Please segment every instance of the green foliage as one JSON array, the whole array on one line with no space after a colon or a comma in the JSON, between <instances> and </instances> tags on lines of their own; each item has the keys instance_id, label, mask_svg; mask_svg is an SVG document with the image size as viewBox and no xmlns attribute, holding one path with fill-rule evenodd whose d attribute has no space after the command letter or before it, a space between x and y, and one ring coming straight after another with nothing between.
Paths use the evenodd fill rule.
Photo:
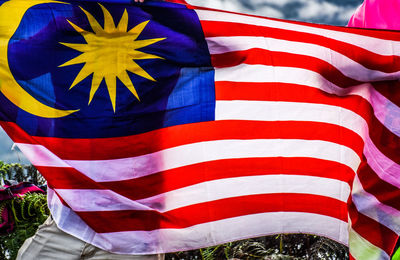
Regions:
<instances>
[{"instance_id":1,"label":"green foliage","mask_svg":"<svg viewBox=\"0 0 400 260\"><path fill-rule=\"evenodd\" d=\"M9 164L2 161L0 161L0 178L3 180L13 180L17 182L30 182L36 185L42 185L46 183L45 179L39 173L34 166L30 165L23 165L16 163Z\"/></svg>"},{"instance_id":2,"label":"green foliage","mask_svg":"<svg viewBox=\"0 0 400 260\"><path fill-rule=\"evenodd\" d=\"M0 170L1 178L4 179L15 180L19 182L23 181L24 173L23 165L22 167L21 165L16 163L12 164L7 164L1 161L0 162Z\"/></svg>"},{"instance_id":3,"label":"green foliage","mask_svg":"<svg viewBox=\"0 0 400 260\"><path fill-rule=\"evenodd\" d=\"M45 194L37 193L26 193L23 197L15 199L11 201L12 209L17 225L23 224L27 222L31 223L33 222L42 223L46 220L49 215L49 210L47 206L47 200Z\"/></svg>"},{"instance_id":4,"label":"green foliage","mask_svg":"<svg viewBox=\"0 0 400 260\"><path fill-rule=\"evenodd\" d=\"M236 243L236 245L232 247L231 254L233 258L243 259L247 260L254 259L261 259L276 252L277 251L272 248L266 249L265 244L264 244L260 241L252 240L254 239L248 239L250 240L245 240L238 243Z\"/></svg>"},{"instance_id":5,"label":"green foliage","mask_svg":"<svg viewBox=\"0 0 400 260\"><path fill-rule=\"evenodd\" d=\"M344 260L349 259L347 247L340 244L329 239L312 235L298 234L279 234L281 235L270 236L233 242L197 250L167 254L165 260L234 260L311 260Z\"/></svg>"},{"instance_id":6,"label":"green foliage","mask_svg":"<svg viewBox=\"0 0 400 260\"><path fill-rule=\"evenodd\" d=\"M11 210L15 223L15 228L13 232L9 234L0 237L0 259L15 259L18 251L21 246L26 239L34 235L39 225L41 225L47 218L50 214L47 205L46 195L38 193L29 193L21 197L6 201L2 203L2 207L7 207Z\"/></svg>"},{"instance_id":7,"label":"green foliage","mask_svg":"<svg viewBox=\"0 0 400 260\"><path fill-rule=\"evenodd\" d=\"M347 253L346 247L338 243L333 242L333 241L326 238L320 238L317 242L312 245L310 249L309 259L313 260L314 259L340 260L349 258L348 251Z\"/></svg>"},{"instance_id":8,"label":"green foliage","mask_svg":"<svg viewBox=\"0 0 400 260\"><path fill-rule=\"evenodd\" d=\"M392 260L400 260L400 248L398 248L394 255L393 254Z\"/></svg>"}]
</instances>

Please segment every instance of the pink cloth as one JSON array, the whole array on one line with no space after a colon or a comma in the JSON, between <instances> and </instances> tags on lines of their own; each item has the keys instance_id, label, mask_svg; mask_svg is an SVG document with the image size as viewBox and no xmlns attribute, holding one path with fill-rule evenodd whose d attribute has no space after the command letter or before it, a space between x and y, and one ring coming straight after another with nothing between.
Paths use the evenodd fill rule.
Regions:
<instances>
[{"instance_id":1,"label":"pink cloth","mask_svg":"<svg viewBox=\"0 0 400 260\"><path fill-rule=\"evenodd\" d=\"M373 28L380 29L387 29L400 30L400 0L364 0L364 3L358 8L349 21L348 26L353 27Z\"/></svg>"}]
</instances>

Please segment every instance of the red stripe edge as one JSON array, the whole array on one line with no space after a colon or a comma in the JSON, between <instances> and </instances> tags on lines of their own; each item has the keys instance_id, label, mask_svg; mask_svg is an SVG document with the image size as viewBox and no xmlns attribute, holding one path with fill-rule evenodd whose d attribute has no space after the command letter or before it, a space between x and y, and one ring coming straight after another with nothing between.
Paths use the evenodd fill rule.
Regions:
<instances>
[{"instance_id":1,"label":"red stripe edge","mask_svg":"<svg viewBox=\"0 0 400 260\"><path fill-rule=\"evenodd\" d=\"M191 165L170 170L134 179L117 181L101 182L96 182L87 177L75 169L71 168L49 167L36 167L47 180L50 187L54 189L102 189L111 190L119 194L132 200L137 200L142 199L189 186L213 180L251 176L272 175L280 174L309 176L334 179L345 182L350 186L354 177L354 172L349 167L339 163L324 160L309 158L260 158L230 159L213 161Z\"/></svg>"},{"instance_id":2,"label":"red stripe edge","mask_svg":"<svg viewBox=\"0 0 400 260\"><path fill-rule=\"evenodd\" d=\"M136 135L124 137L84 139L76 139L45 137L31 137L18 126L14 123L8 122L0 122L0 124L16 143L20 143L41 144L62 159L67 160L104 160L124 158L139 156L182 145L199 142L220 140L239 139L249 140L252 139L274 139L278 138L287 139L323 140L344 145L351 148L361 157L363 144L362 139L355 133L345 128L335 125L316 122L282 121L230 121L214 121L174 126ZM97 148L102 146L102 150Z\"/></svg>"},{"instance_id":3,"label":"red stripe edge","mask_svg":"<svg viewBox=\"0 0 400 260\"><path fill-rule=\"evenodd\" d=\"M89 226L99 233L103 233L129 231L148 231L162 229L178 229L185 228L204 223L242 216L270 212L300 212L324 215L329 216L347 222L347 204L332 198L315 195L301 194L264 194L262 195L253 195L223 199L219 200L196 204L162 213L154 211L127 211L76 212Z\"/></svg>"}]
</instances>

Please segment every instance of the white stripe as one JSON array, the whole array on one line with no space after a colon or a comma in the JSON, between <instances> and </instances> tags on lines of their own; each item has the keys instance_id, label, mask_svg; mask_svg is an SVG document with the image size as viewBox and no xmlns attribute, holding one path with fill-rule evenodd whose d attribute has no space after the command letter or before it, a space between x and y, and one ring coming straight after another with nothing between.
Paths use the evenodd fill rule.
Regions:
<instances>
[{"instance_id":1,"label":"white stripe","mask_svg":"<svg viewBox=\"0 0 400 260\"><path fill-rule=\"evenodd\" d=\"M352 229L350 229L349 232L349 247L350 253L355 259L360 260L390 260L390 256L385 252L381 249L372 244L367 240L362 237L356 232Z\"/></svg>"},{"instance_id":2,"label":"white stripe","mask_svg":"<svg viewBox=\"0 0 400 260\"><path fill-rule=\"evenodd\" d=\"M36 145L20 143L15 143L18 147L29 160L31 163L37 166L60 167L72 167L45 147L41 145Z\"/></svg>"},{"instance_id":3,"label":"white stripe","mask_svg":"<svg viewBox=\"0 0 400 260\"><path fill-rule=\"evenodd\" d=\"M340 107L322 104L291 102L265 101L217 101L215 117L216 120L243 120L266 121L295 121L318 122L333 124L344 127L356 133L364 139L367 133L368 125L362 117L350 110Z\"/></svg>"},{"instance_id":4,"label":"white stripe","mask_svg":"<svg viewBox=\"0 0 400 260\"><path fill-rule=\"evenodd\" d=\"M249 215L196 225L188 228L180 229L166 229L150 231L136 231L126 232L104 233L100 234L96 233L83 222L71 209L64 206L50 188L48 195L49 206L53 217L60 228L68 233L73 235L86 242L108 251L121 254L137 254L137 255L190 250L194 248L200 248L224 243L230 241L275 234L290 233L306 233L324 236L345 244L348 244L348 238L347 223L334 218L322 215L306 213L288 212L278 212Z\"/></svg>"},{"instance_id":5,"label":"white stripe","mask_svg":"<svg viewBox=\"0 0 400 260\"><path fill-rule=\"evenodd\" d=\"M68 160L67 165L75 168L90 178L98 182L107 181L116 181L136 178L184 166L210 161L226 159L243 158L292 157L305 157L314 158L338 162L348 166L356 172L361 159L354 151L347 147L334 143L316 140L276 139L257 139L255 140L221 140L196 143L179 146L153 153L135 157L121 159L90 161ZM40 145L23 144L23 146L28 147L32 146L36 150L41 150L41 156L36 157L31 159L32 164L36 166L57 167L64 167L65 163L61 160L56 164L52 162L48 164L45 157L52 157L53 153L46 154L47 149Z\"/></svg>"},{"instance_id":6,"label":"white stripe","mask_svg":"<svg viewBox=\"0 0 400 260\"><path fill-rule=\"evenodd\" d=\"M84 211L107 211L130 210L153 210L142 203L131 200L113 191L109 190L81 189L54 189L75 212Z\"/></svg>"},{"instance_id":7,"label":"white stripe","mask_svg":"<svg viewBox=\"0 0 400 260\"><path fill-rule=\"evenodd\" d=\"M223 68L215 68L215 81L245 82L264 83L280 83L297 84L323 90L325 92L342 96L351 94L360 96L369 101L369 93L362 88L370 89L369 84L363 84L361 88L359 86L351 88L342 88L334 84L326 79L321 75L319 73L301 68L293 67L285 67L262 65L255 65L241 64L236 66Z\"/></svg>"},{"instance_id":8,"label":"white stripe","mask_svg":"<svg viewBox=\"0 0 400 260\"><path fill-rule=\"evenodd\" d=\"M350 188L348 184L339 180L309 176L287 175L266 175L264 176L252 176L215 180L189 186L144 199L134 201L110 190L59 189L55 190L74 211L107 211L130 210L154 210L162 213L183 207L227 198L254 195L281 193L310 194L330 197L346 203L350 192Z\"/></svg>"},{"instance_id":9,"label":"white stripe","mask_svg":"<svg viewBox=\"0 0 400 260\"><path fill-rule=\"evenodd\" d=\"M62 226L63 227L68 226L68 229L62 228L65 232L79 238L84 237L86 238L86 242L90 243L90 242L96 234L71 208L64 206L57 195L54 190L49 187L47 189L47 201L51 214L51 216L57 224L58 227Z\"/></svg>"},{"instance_id":10,"label":"white stripe","mask_svg":"<svg viewBox=\"0 0 400 260\"><path fill-rule=\"evenodd\" d=\"M394 162L383 154L373 143L371 139L367 138L365 141L364 151L363 152L367 160L368 164L375 173L383 180L387 182L400 189L400 180L399 175L400 169L400 165Z\"/></svg>"},{"instance_id":11,"label":"white stripe","mask_svg":"<svg viewBox=\"0 0 400 260\"><path fill-rule=\"evenodd\" d=\"M281 193L287 193L308 194L324 196L336 199L346 203L351 190L347 183L338 180L311 176L291 175L266 175L264 176L253 176L234 178L215 180L190 186L137 201L139 203L145 205L158 211L163 212L195 204L229 198L242 196Z\"/></svg>"},{"instance_id":12,"label":"white stripe","mask_svg":"<svg viewBox=\"0 0 400 260\"><path fill-rule=\"evenodd\" d=\"M334 143L324 141L296 140L256 139L258 140L221 140L189 144L171 148L150 154L131 158L113 160L91 161L68 161L69 164L92 179L99 182L106 181L113 181L131 179L153 174L159 172L204 162L227 159L242 158L292 157L305 157L314 158L338 162L348 166L356 172L361 159L354 151L347 147Z\"/></svg>"},{"instance_id":13,"label":"white stripe","mask_svg":"<svg viewBox=\"0 0 400 260\"><path fill-rule=\"evenodd\" d=\"M215 71L215 77L216 81L247 82L271 82L297 84L319 89L327 93L342 96L356 95L362 97L372 105L374 109L374 113L378 120L392 132L400 136L400 121L396 120L396 115L400 115L400 108L391 102L374 89L371 84L367 83L352 87L346 88L342 88L330 82L319 74L315 72L299 68L270 66L262 65L253 65L241 64L237 66L225 68L217 68ZM251 91L251 88L247 89L243 88L243 91Z\"/></svg>"},{"instance_id":14,"label":"white stripe","mask_svg":"<svg viewBox=\"0 0 400 260\"><path fill-rule=\"evenodd\" d=\"M283 40L265 37L257 37L235 36L233 37L212 37L206 38L208 45L211 54L219 54L234 51L248 50L254 48L259 48L267 50L310 56L323 60L335 67L346 76L361 81L374 81L394 79L398 79L400 75L400 72L387 73L369 69L349 58L329 48L315 44Z\"/></svg>"},{"instance_id":15,"label":"white stripe","mask_svg":"<svg viewBox=\"0 0 400 260\"><path fill-rule=\"evenodd\" d=\"M300 233L313 234L327 237L342 243L348 243L348 238L347 223L334 218L321 215L307 213L285 212L274 212L249 215L201 224L183 229L166 229L150 232L124 232L99 234L99 240L94 242L102 243L104 240L119 241L124 245L119 244L119 253L129 250L143 249L145 242L147 251L151 245L155 245L152 252L143 252L143 254L150 253L171 252L191 250L194 248L202 248L248 238L259 237L270 235L286 233ZM129 239L129 243L125 242Z\"/></svg>"},{"instance_id":16,"label":"white stripe","mask_svg":"<svg viewBox=\"0 0 400 260\"><path fill-rule=\"evenodd\" d=\"M353 184L352 199L358 211L359 212L373 219L377 222L385 226L390 229L398 235L400 235L400 211L391 207L381 203L376 197L369 193L364 190L358 176L356 176Z\"/></svg>"},{"instance_id":17,"label":"white stripe","mask_svg":"<svg viewBox=\"0 0 400 260\"><path fill-rule=\"evenodd\" d=\"M245 24L291 30L318 35L337 40L360 47L381 55L395 55L400 53L399 41L385 40L356 34L347 32L343 32L304 25L290 23L283 21L279 21L266 18L261 18L238 14L227 13L220 11L196 10L200 20L205 21L234 22L234 23Z\"/></svg>"},{"instance_id":18,"label":"white stripe","mask_svg":"<svg viewBox=\"0 0 400 260\"><path fill-rule=\"evenodd\" d=\"M261 65L255 65L241 64L236 66L223 68L215 68L215 81L243 82L258 83L283 83L303 85L318 89L330 94L335 94L341 96L352 94L359 95L369 101L369 93L364 90L356 93L349 93L353 88L342 88L334 84L326 79L321 75L319 73L301 68L291 67L285 67ZM368 84L363 84L364 88L368 86Z\"/></svg>"}]
</instances>

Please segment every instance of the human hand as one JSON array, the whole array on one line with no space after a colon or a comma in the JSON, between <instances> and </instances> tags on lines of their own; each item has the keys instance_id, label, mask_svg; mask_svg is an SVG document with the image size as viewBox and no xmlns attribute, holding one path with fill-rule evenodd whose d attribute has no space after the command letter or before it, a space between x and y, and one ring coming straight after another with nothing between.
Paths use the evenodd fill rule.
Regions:
<instances>
[{"instance_id":1,"label":"human hand","mask_svg":"<svg viewBox=\"0 0 400 260\"><path fill-rule=\"evenodd\" d=\"M133 1L143 3L145 1L143 0L135 0Z\"/></svg>"}]
</instances>

